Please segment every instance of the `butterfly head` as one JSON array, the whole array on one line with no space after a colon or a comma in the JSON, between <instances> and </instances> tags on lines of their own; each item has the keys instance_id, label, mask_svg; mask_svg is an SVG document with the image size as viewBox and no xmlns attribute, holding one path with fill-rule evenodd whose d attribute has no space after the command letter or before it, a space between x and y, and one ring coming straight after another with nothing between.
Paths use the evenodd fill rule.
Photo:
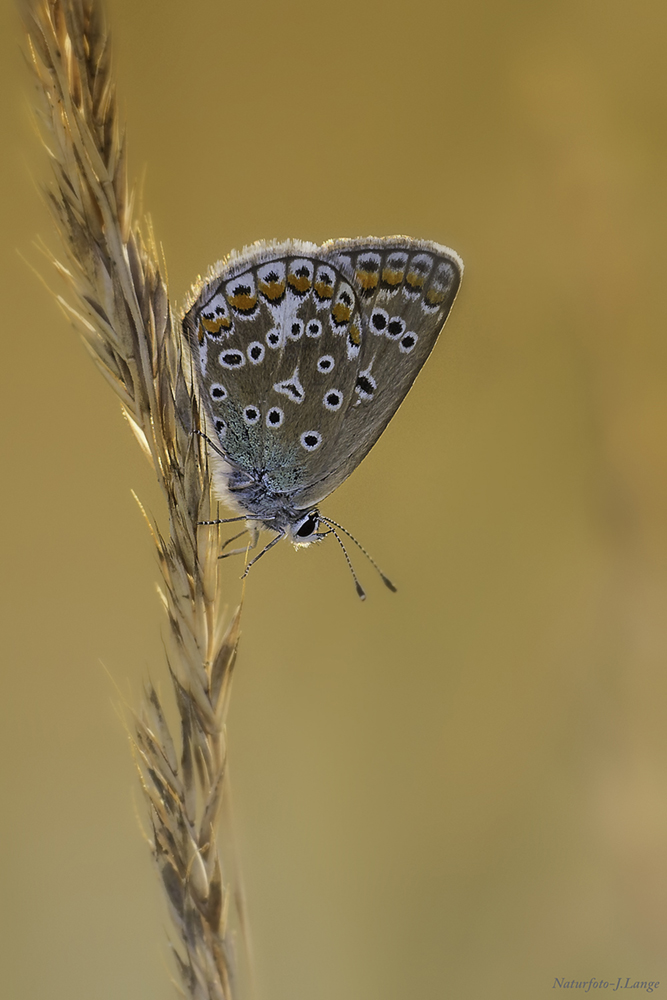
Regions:
<instances>
[{"instance_id":1,"label":"butterfly head","mask_svg":"<svg viewBox=\"0 0 667 1000\"><path fill-rule=\"evenodd\" d=\"M289 539L296 547L307 546L322 539L323 534L317 532L320 525L320 513L316 510L311 510L297 520L293 521L286 526L286 532Z\"/></svg>"}]
</instances>

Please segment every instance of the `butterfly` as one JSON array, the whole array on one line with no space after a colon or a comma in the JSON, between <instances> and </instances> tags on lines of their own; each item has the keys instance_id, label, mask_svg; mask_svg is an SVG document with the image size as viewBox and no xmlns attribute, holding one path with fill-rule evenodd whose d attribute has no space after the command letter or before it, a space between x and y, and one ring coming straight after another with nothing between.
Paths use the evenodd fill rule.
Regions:
<instances>
[{"instance_id":1,"label":"butterfly","mask_svg":"<svg viewBox=\"0 0 667 1000\"><path fill-rule=\"evenodd\" d=\"M347 558L360 596L364 596L337 530L348 531L319 513L318 504L346 480L374 445L400 405L433 348L449 314L461 282L464 264L455 252L438 244L404 237L333 240L320 246L302 241L259 242L221 261L193 293L181 323L192 357L209 442L214 490L219 498L240 516L203 523L245 520L256 545L259 526L274 531L274 537L245 570L284 537L300 547L321 540L327 533L335 534Z\"/></svg>"}]
</instances>

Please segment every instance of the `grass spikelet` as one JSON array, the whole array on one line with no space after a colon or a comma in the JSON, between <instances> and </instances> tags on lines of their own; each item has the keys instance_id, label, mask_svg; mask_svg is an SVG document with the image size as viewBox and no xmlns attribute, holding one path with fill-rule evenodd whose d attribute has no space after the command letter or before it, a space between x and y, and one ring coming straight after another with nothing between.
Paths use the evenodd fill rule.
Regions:
<instances>
[{"instance_id":1,"label":"grass spikelet","mask_svg":"<svg viewBox=\"0 0 667 1000\"><path fill-rule=\"evenodd\" d=\"M240 609L224 629L218 574L219 539L215 531L198 529L196 522L211 519L211 480L196 395L190 374L187 351L173 317L166 284L152 239L145 240L132 214L123 131L118 119L107 29L98 0L23 0L21 6L37 93L37 114L55 178L46 194L64 247L65 261L52 260L69 289L67 300L58 300L77 327L95 363L118 396L132 430L154 468L167 503L169 522L167 534L150 520L162 575L161 591L168 621L168 660L180 721L180 752L176 748L155 688L148 686L135 726L135 754L151 817L153 851L179 942L174 951L184 993L195 1000L232 1000L234 993L227 918L229 893L225 886L216 841L226 770L225 723L239 632Z\"/></svg>"}]
</instances>

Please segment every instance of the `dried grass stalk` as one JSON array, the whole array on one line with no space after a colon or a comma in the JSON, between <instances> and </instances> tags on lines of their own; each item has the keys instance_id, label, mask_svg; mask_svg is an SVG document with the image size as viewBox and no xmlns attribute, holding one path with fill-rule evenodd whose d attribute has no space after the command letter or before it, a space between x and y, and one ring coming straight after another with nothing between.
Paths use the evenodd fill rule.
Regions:
<instances>
[{"instance_id":1,"label":"dried grass stalk","mask_svg":"<svg viewBox=\"0 0 667 1000\"><path fill-rule=\"evenodd\" d=\"M165 536L151 523L163 579L162 596L169 623L169 663L181 724L181 750L177 753L156 691L149 686L136 726L136 753L153 826L153 850L181 946L174 949L185 995L197 999L231 1000L233 993L227 922L227 899L215 837L225 777L225 722L239 630L239 611L223 631L218 571L218 532L196 527L198 521L211 519L210 475L187 353L169 303L168 293L152 240L146 242L132 216L132 199L128 191L124 136L118 122L107 29L97 0L22 0L22 10L38 92L38 112L55 179L47 194L65 248L66 260L53 262L68 284L71 301L57 299L78 328L95 363L119 397L127 419L157 475L168 505L169 531Z\"/></svg>"}]
</instances>

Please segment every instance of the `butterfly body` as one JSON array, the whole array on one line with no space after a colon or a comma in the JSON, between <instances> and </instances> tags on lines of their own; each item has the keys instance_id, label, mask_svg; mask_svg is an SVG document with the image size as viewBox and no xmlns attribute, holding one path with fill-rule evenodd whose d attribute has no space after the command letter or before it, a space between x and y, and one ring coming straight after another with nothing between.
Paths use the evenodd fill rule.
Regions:
<instances>
[{"instance_id":1,"label":"butterfly body","mask_svg":"<svg viewBox=\"0 0 667 1000\"><path fill-rule=\"evenodd\" d=\"M258 243L218 265L195 292L182 321L192 356L209 437L214 445L211 456L214 484L218 497L243 516L300 545L320 539L318 504L344 481L373 446L402 401L435 344L458 291L464 266L456 253L437 244L400 237L332 241L321 246L294 240L277 243Z\"/></svg>"}]
</instances>

